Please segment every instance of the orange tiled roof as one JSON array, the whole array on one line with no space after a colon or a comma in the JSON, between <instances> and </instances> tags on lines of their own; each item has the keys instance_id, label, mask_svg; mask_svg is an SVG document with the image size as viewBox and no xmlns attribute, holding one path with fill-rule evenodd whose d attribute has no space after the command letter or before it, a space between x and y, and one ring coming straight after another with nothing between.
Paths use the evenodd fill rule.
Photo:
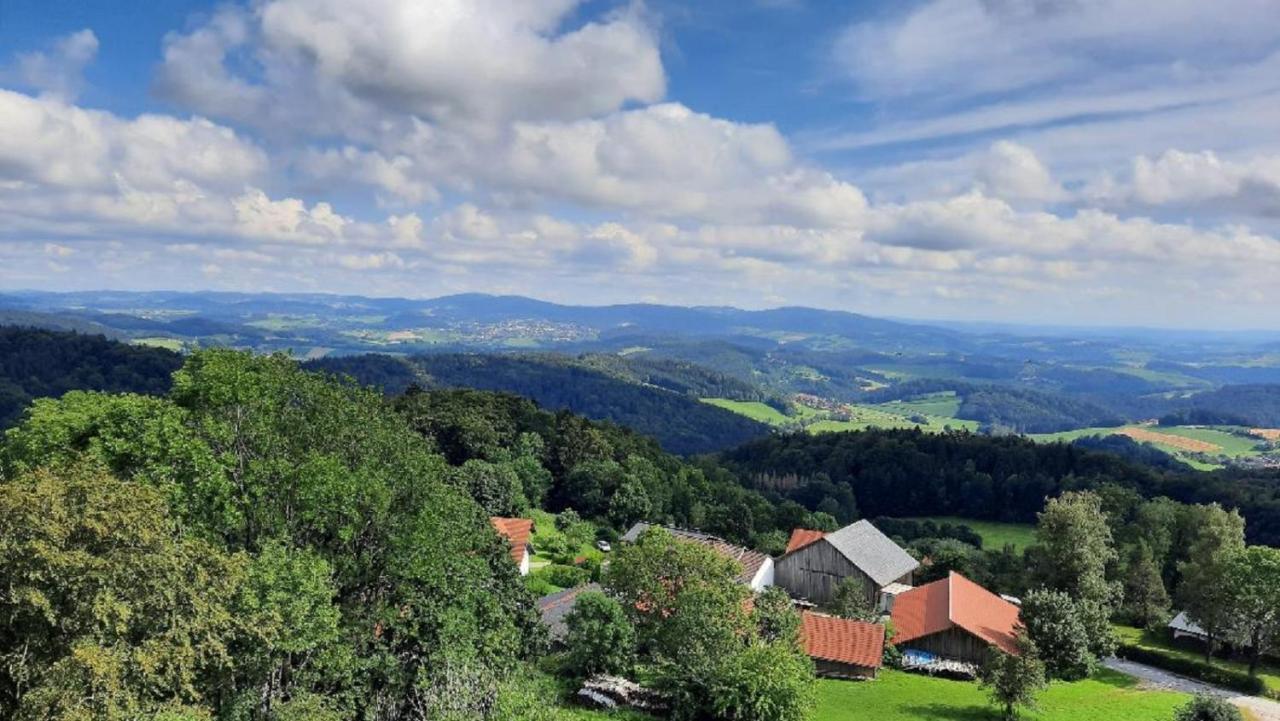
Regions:
<instances>
[{"instance_id":1,"label":"orange tiled roof","mask_svg":"<svg viewBox=\"0 0 1280 721\"><path fill-rule=\"evenodd\" d=\"M517 565L521 564L533 530L533 523L532 519L491 517L490 522L498 533L509 541L511 548L511 556Z\"/></svg>"},{"instance_id":2,"label":"orange tiled roof","mask_svg":"<svg viewBox=\"0 0 1280 721\"><path fill-rule=\"evenodd\" d=\"M792 532L784 553L790 553L814 542L822 538L826 532L800 528L795 528Z\"/></svg>"},{"instance_id":3,"label":"orange tiled roof","mask_svg":"<svg viewBox=\"0 0 1280 721\"><path fill-rule=\"evenodd\" d=\"M1018 653L1016 639L1019 623L1019 608L957 573L952 572L948 577L901 593L894 600L891 614L895 630L894 644L900 644L958 627L1008 653Z\"/></svg>"},{"instance_id":4,"label":"orange tiled roof","mask_svg":"<svg viewBox=\"0 0 1280 721\"><path fill-rule=\"evenodd\" d=\"M854 665L866 668L879 668L882 662L885 634L885 630L882 625L825 615L807 611L802 614L801 637L806 653L812 658Z\"/></svg>"}]
</instances>

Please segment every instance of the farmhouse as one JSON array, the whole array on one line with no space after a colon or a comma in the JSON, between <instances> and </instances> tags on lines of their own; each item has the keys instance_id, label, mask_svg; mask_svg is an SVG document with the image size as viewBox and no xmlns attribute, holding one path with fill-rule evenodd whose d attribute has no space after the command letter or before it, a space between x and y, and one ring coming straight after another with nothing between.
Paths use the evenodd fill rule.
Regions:
<instances>
[{"instance_id":1,"label":"farmhouse","mask_svg":"<svg viewBox=\"0 0 1280 721\"><path fill-rule=\"evenodd\" d=\"M814 660L817 673L822 676L850 679L874 679L882 663L886 629L881 625L804 611L801 618L801 638L806 654Z\"/></svg>"},{"instance_id":2,"label":"farmhouse","mask_svg":"<svg viewBox=\"0 0 1280 721\"><path fill-rule=\"evenodd\" d=\"M678 540L705 545L721 555L737 562L741 565L742 571L735 580L757 592L774 584L775 573L773 559L766 554L730 543L715 536L694 531L664 526L661 527ZM634 543L650 528L651 524L640 522L631 527L621 538L623 542Z\"/></svg>"},{"instance_id":3,"label":"farmhouse","mask_svg":"<svg viewBox=\"0 0 1280 721\"><path fill-rule=\"evenodd\" d=\"M972 664L981 664L988 658L990 647L994 646L1008 653L1015 654L1019 651L1016 640L1019 623L1019 608L959 574L952 572L948 577L901 593L893 600L891 616L895 630L893 643L905 652L918 651L944 659Z\"/></svg>"},{"instance_id":4,"label":"farmhouse","mask_svg":"<svg viewBox=\"0 0 1280 721\"><path fill-rule=\"evenodd\" d=\"M521 576L529 574L532 547L529 540L533 531L534 524L531 519L515 518L491 517L490 522L498 533L509 541L511 557L517 565Z\"/></svg>"},{"instance_id":5,"label":"farmhouse","mask_svg":"<svg viewBox=\"0 0 1280 721\"><path fill-rule=\"evenodd\" d=\"M775 581L794 597L824 604L831 600L839 583L848 577L863 581L869 602L877 603L882 589L893 584L911 585L913 573L920 564L904 550L864 519L831 533L801 529L794 529L785 554L775 563Z\"/></svg>"}]
</instances>

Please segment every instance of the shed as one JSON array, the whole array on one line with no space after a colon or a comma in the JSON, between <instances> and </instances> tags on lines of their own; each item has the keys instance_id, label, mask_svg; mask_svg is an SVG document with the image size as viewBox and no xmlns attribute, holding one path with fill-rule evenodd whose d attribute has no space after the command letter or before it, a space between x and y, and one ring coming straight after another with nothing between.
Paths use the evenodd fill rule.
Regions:
<instances>
[{"instance_id":1,"label":"shed","mask_svg":"<svg viewBox=\"0 0 1280 721\"><path fill-rule=\"evenodd\" d=\"M913 573L920 564L904 550L864 519L827 534L796 528L788 545L790 549L775 563L775 582L783 587L794 597L821 603L830 602L840 582L847 578L855 578L863 581L869 603L879 604L880 591L891 584L911 585Z\"/></svg>"},{"instance_id":2,"label":"shed","mask_svg":"<svg viewBox=\"0 0 1280 721\"><path fill-rule=\"evenodd\" d=\"M547 627L549 638L553 643L560 643L564 641L568 630L565 621L567 616L575 606L579 595L585 592L602 592L602 587L594 582L581 586L568 589L539 598L537 603L543 624Z\"/></svg>"},{"instance_id":3,"label":"shed","mask_svg":"<svg viewBox=\"0 0 1280 721\"><path fill-rule=\"evenodd\" d=\"M801 617L801 638L806 654L814 660L818 675L837 678L860 679L875 678L882 663L886 629L881 625L805 611Z\"/></svg>"},{"instance_id":4,"label":"shed","mask_svg":"<svg viewBox=\"0 0 1280 721\"><path fill-rule=\"evenodd\" d=\"M944 659L980 665L988 658L992 645L1011 655L1019 653L1017 636L1020 626L1020 609L958 573L952 572L948 577L899 594L894 602L891 615L895 630L894 644L905 651L922 651Z\"/></svg>"},{"instance_id":5,"label":"shed","mask_svg":"<svg viewBox=\"0 0 1280 721\"><path fill-rule=\"evenodd\" d=\"M1201 641L1207 641L1208 635L1204 629L1190 619L1185 611L1179 613L1169 622L1168 627L1171 631L1175 640L1185 638L1189 638Z\"/></svg>"}]
</instances>

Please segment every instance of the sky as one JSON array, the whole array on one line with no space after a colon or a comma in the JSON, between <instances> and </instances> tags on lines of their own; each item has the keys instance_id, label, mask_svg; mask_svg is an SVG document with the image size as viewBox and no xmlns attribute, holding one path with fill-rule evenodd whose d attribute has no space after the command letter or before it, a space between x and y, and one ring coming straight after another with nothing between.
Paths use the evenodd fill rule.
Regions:
<instances>
[{"instance_id":1,"label":"sky","mask_svg":"<svg viewBox=\"0 0 1280 721\"><path fill-rule=\"evenodd\" d=\"M893 317L1079 325L1280 329L1280 4L1273 0L935 0L864 2L801 0L600 1L556 0L254 0L250 2L6 0L0 3L0 289L196 289L329 292L424 298L460 292L511 293L570 303L654 302L755 308L802 304Z\"/></svg>"}]
</instances>

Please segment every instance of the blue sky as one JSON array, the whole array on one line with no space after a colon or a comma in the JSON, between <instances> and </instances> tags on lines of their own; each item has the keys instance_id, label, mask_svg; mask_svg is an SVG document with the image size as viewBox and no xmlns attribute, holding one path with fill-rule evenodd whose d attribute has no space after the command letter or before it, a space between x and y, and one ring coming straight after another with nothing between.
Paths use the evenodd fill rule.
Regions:
<instances>
[{"instance_id":1,"label":"blue sky","mask_svg":"<svg viewBox=\"0 0 1280 721\"><path fill-rule=\"evenodd\" d=\"M888 3L775 0L724 2L501 0L259 0L245 3L9 1L0 5L0 288L196 288L324 291L422 297L464 291L519 293L566 302L653 301L757 307L802 304L895 316L1097 325L1280 328L1280 77L1280 11L1272 0L1138 2L1134 0L930 0Z\"/></svg>"}]
</instances>

